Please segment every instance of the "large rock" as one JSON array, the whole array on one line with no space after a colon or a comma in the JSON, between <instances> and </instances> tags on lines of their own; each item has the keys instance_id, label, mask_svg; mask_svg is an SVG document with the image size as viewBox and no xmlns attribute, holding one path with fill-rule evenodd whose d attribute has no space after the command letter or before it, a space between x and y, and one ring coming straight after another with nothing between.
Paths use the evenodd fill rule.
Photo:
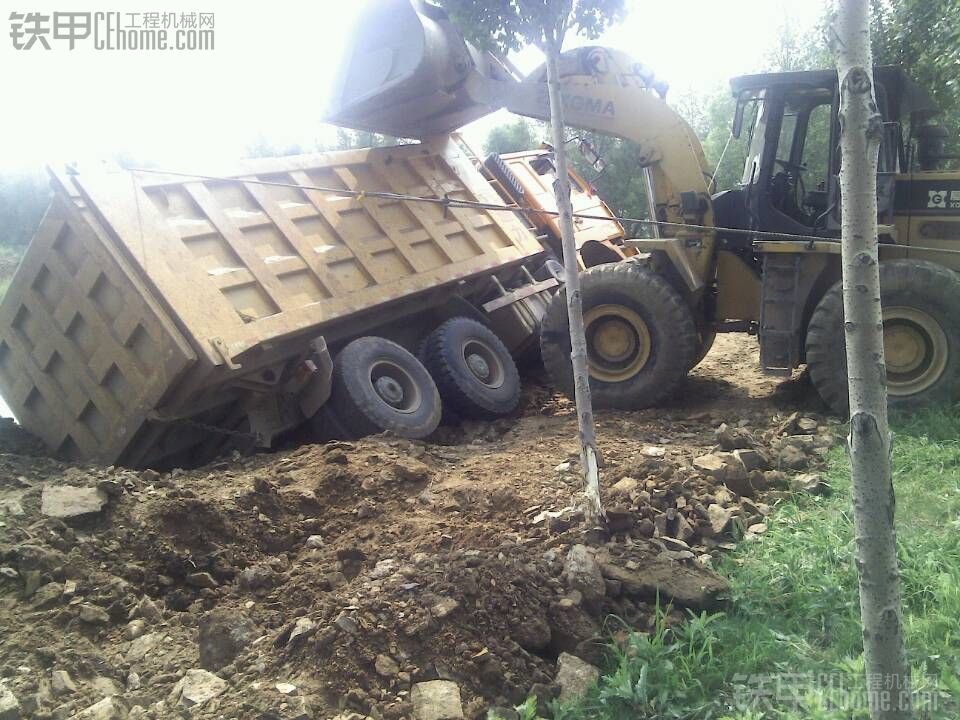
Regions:
<instances>
[{"instance_id":1,"label":"large rock","mask_svg":"<svg viewBox=\"0 0 960 720\"><path fill-rule=\"evenodd\" d=\"M210 614L201 621L199 629L199 654L201 668L217 671L232 662L243 649L257 638L257 628L246 616L226 611L218 611Z\"/></svg>"},{"instance_id":2,"label":"large rock","mask_svg":"<svg viewBox=\"0 0 960 720\"><path fill-rule=\"evenodd\" d=\"M619 581L625 594L638 596L650 600L656 599L672 601L679 605L693 609L712 610L721 606L730 587L725 579L705 567L696 565L686 565L668 560L652 559L645 562L643 566L634 571L609 563L601 564L603 575L610 579Z\"/></svg>"},{"instance_id":3,"label":"large rock","mask_svg":"<svg viewBox=\"0 0 960 720\"><path fill-rule=\"evenodd\" d=\"M187 671L184 677L179 680L169 694L167 702L173 705L180 705L186 707L192 707L202 704L226 691L228 684L225 680L206 670L194 668Z\"/></svg>"},{"instance_id":4,"label":"large rock","mask_svg":"<svg viewBox=\"0 0 960 720\"><path fill-rule=\"evenodd\" d=\"M153 632L140 636L132 641L126 655L126 662L136 662L141 660L149 653L161 645L163 641L163 633L159 632Z\"/></svg>"},{"instance_id":5,"label":"large rock","mask_svg":"<svg viewBox=\"0 0 960 720\"><path fill-rule=\"evenodd\" d=\"M44 516L65 519L74 518L99 513L107 502L108 498L106 494L96 488L66 486L46 484L43 489L41 499L41 511Z\"/></svg>"},{"instance_id":6,"label":"large rock","mask_svg":"<svg viewBox=\"0 0 960 720\"><path fill-rule=\"evenodd\" d=\"M599 679L600 672L596 667L573 655L563 652L558 659L556 682L560 687L560 701L571 701L585 694Z\"/></svg>"},{"instance_id":7,"label":"large rock","mask_svg":"<svg viewBox=\"0 0 960 720\"><path fill-rule=\"evenodd\" d=\"M413 716L415 720L463 720L463 711L459 688L456 683L448 680L433 680L414 684L412 689L411 700L413 707Z\"/></svg>"},{"instance_id":8,"label":"large rock","mask_svg":"<svg viewBox=\"0 0 960 720\"><path fill-rule=\"evenodd\" d=\"M711 504L707 509L708 520L712 531L715 535L719 535L726 531L730 524L733 516L733 510L722 506L718 504Z\"/></svg>"},{"instance_id":9,"label":"large rock","mask_svg":"<svg viewBox=\"0 0 960 720\"><path fill-rule=\"evenodd\" d=\"M597 607L600 601L604 597L606 590L604 579L599 565L591 550L584 545L578 544L571 547L567 555L563 572L567 584L570 589L579 591L588 607Z\"/></svg>"},{"instance_id":10,"label":"large rock","mask_svg":"<svg viewBox=\"0 0 960 720\"><path fill-rule=\"evenodd\" d=\"M18 700L14 694L7 688L0 683L0 720L20 720L21 714L21 707Z\"/></svg>"},{"instance_id":11,"label":"large rock","mask_svg":"<svg viewBox=\"0 0 960 720\"><path fill-rule=\"evenodd\" d=\"M125 720L128 715L128 710L122 699L115 697L107 697L81 711L75 715L71 716L71 720Z\"/></svg>"}]
</instances>

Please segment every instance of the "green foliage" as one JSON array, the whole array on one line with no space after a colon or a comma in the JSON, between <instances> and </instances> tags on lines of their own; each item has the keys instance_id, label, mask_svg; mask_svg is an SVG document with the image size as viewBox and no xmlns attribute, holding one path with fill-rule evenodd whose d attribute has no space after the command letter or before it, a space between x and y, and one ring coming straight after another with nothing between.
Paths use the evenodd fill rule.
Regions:
<instances>
[{"instance_id":1,"label":"green foliage","mask_svg":"<svg viewBox=\"0 0 960 720\"><path fill-rule=\"evenodd\" d=\"M548 131L545 124L522 117L517 117L510 123L499 125L491 130L484 143L484 149L485 153L503 154L535 149L541 145L541 138L547 137Z\"/></svg>"},{"instance_id":2,"label":"green foliage","mask_svg":"<svg viewBox=\"0 0 960 720\"><path fill-rule=\"evenodd\" d=\"M944 113L942 120L956 138L960 133L960 0L872 0L871 32L875 64L901 65L922 86L929 91Z\"/></svg>"},{"instance_id":3,"label":"green foliage","mask_svg":"<svg viewBox=\"0 0 960 720\"><path fill-rule=\"evenodd\" d=\"M598 684L580 703L558 707L555 717L570 720L635 718L725 720L868 720L862 701L865 681L853 551L848 462L840 446L831 453L827 475L832 493L825 497L796 496L781 505L769 521L770 531L757 543L743 543L722 561L721 571L731 579L733 601L727 614L691 616L683 627L666 628L661 615L652 634L633 634L625 645L613 646L614 662ZM960 407L950 411L932 411L910 418L893 419L896 432L893 456L906 639L914 680L916 717L931 720L955 720L960 699L960 513ZM777 676L784 685L759 685L759 678Z\"/></svg>"},{"instance_id":4,"label":"green foliage","mask_svg":"<svg viewBox=\"0 0 960 720\"><path fill-rule=\"evenodd\" d=\"M589 38L596 38L611 23L620 19L624 12L624 0L441 0L443 4L466 38L478 46L502 54L519 48L528 43L543 47L557 29L559 21L565 21L565 27Z\"/></svg>"}]
</instances>

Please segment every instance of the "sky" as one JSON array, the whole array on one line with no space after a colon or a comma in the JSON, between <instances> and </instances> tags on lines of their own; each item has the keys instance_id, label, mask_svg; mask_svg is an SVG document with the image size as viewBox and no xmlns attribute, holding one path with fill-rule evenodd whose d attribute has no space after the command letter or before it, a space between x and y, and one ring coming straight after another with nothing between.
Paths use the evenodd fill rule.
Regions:
<instances>
[{"instance_id":1,"label":"sky","mask_svg":"<svg viewBox=\"0 0 960 720\"><path fill-rule=\"evenodd\" d=\"M260 136L276 147L332 140L334 130L322 124L325 102L355 16L364 0L272 1L264 4L221 0L189 0L185 3L150 0L29 0L10 0L0 15L0 84L3 100L0 115L0 172L66 162L92 163L122 153L169 168L215 174L218 167L227 167ZM813 27L823 14L823 0L686 0L682 3L657 0L628 0L629 15L595 43L625 50L652 68L671 85L671 95L712 91L733 75L764 70L764 57L784 22L801 32ZM8 17L13 12L50 14L54 12L121 12L120 25L152 25L160 13L182 14L203 13L214 26L214 50L96 50L92 37L77 40L71 51L68 39L48 37L49 51L35 40L32 48L15 49L12 27L27 28L27 22ZM474 123L465 133L471 143L480 146L491 126L505 120L501 113ZM514 59L525 72L539 64L539 52L527 48ZM73 34L83 35L82 15ZM30 34L15 38L23 46ZM568 47L586 42L571 38Z\"/></svg>"}]
</instances>

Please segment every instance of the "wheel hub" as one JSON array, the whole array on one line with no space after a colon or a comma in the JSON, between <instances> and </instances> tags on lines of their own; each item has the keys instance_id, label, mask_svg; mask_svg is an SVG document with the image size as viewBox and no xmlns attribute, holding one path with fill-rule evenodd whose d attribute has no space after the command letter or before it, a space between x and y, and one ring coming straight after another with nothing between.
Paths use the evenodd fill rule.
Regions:
<instances>
[{"instance_id":1,"label":"wheel hub","mask_svg":"<svg viewBox=\"0 0 960 720\"><path fill-rule=\"evenodd\" d=\"M482 381L486 381L489 380L490 374L490 368L487 362L479 355L474 353L467 356L466 362L470 370L476 377Z\"/></svg>"},{"instance_id":2,"label":"wheel hub","mask_svg":"<svg viewBox=\"0 0 960 720\"><path fill-rule=\"evenodd\" d=\"M375 381L374 386L380 397L390 404L396 406L402 404L404 394L403 389L397 381L390 377L386 376L382 376Z\"/></svg>"},{"instance_id":3,"label":"wheel hub","mask_svg":"<svg viewBox=\"0 0 960 720\"><path fill-rule=\"evenodd\" d=\"M588 348L588 363L591 376L598 380L609 382L620 382L630 379L643 369L649 359L651 351L651 337L646 323L640 315L631 309L620 305L607 304L595 306L584 313L584 323Z\"/></svg>"},{"instance_id":4,"label":"wheel hub","mask_svg":"<svg viewBox=\"0 0 960 720\"><path fill-rule=\"evenodd\" d=\"M372 364L370 372L370 382L377 396L390 407L402 413L413 413L420 407L422 399L417 383L405 369L391 360L382 359Z\"/></svg>"},{"instance_id":5,"label":"wheel hub","mask_svg":"<svg viewBox=\"0 0 960 720\"><path fill-rule=\"evenodd\" d=\"M926 390L941 377L946 367L949 352L946 334L935 319L927 313L914 307L895 306L883 309L884 352L887 371L888 394L895 396L909 396Z\"/></svg>"}]
</instances>

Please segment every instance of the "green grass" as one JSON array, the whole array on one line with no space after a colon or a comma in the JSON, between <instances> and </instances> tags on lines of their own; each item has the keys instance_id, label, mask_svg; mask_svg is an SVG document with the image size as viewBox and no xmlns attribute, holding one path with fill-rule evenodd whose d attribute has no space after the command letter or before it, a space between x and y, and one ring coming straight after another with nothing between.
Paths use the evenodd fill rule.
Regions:
<instances>
[{"instance_id":1,"label":"green grass","mask_svg":"<svg viewBox=\"0 0 960 720\"><path fill-rule=\"evenodd\" d=\"M852 527L849 472L844 449L836 447L829 458L827 476L833 493L826 497L797 497L779 507L762 542L744 543L721 562L720 571L732 581L732 602L727 613L691 616L686 625L670 630L661 622L650 635L632 634L625 646L612 649L611 665L595 689L576 706L553 706L556 719L680 718L754 720L856 720L869 717L862 701L864 678L856 573L852 561ZM905 630L918 707L915 718L956 720L960 690L960 409L953 412L934 411L895 423L894 466Z\"/></svg>"}]
</instances>

